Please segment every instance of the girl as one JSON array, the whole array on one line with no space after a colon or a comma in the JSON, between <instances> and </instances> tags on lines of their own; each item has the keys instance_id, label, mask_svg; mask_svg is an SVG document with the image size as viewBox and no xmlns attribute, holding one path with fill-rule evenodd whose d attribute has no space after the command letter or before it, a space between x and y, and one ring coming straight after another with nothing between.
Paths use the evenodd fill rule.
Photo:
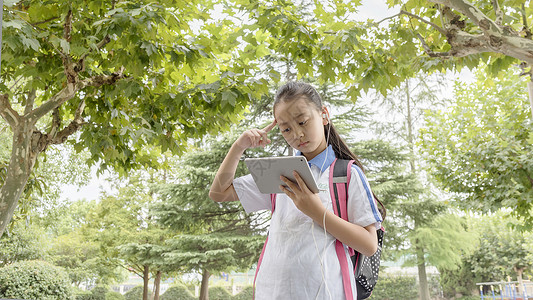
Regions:
<instances>
[{"instance_id":1,"label":"girl","mask_svg":"<svg viewBox=\"0 0 533 300\"><path fill-rule=\"evenodd\" d=\"M251 175L233 179L240 158L246 149L259 146L263 147L271 142L266 135L277 125L288 144L297 150L297 155L306 156L320 191L316 194L312 193L297 173L294 174L297 181L293 182L284 177L281 178L286 185L282 190L285 194L278 194L275 208L271 219L268 242L265 248L262 263L257 274L255 295L257 299L337 299L346 299L343 286L340 264L335 251L336 238L345 245L345 252L348 257L347 246L369 257L377 250L377 238L376 231L380 226L381 219L359 161L340 137L331 123L328 112L316 90L310 84L299 82L290 82L278 89L273 107L274 119L272 123L263 129L252 129L244 132L233 144L220 167L216 175L209 194L214 201L240 201L246 212L272 208L270 195L260 193ZM332 209L331 198L329 190L329 167L336 158L356 160L352 168L348 194L348 222L335 215ZM352 295L356 295L353 273L351 272Z\"/></svg>"}]
</instances>

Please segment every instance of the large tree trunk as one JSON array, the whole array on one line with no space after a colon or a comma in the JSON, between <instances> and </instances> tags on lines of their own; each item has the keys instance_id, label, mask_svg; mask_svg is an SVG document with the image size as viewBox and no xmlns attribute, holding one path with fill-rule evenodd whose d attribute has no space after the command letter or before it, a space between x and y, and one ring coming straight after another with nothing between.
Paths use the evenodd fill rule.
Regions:
<instances>
[{"instance_id":1,"label":"large tree trunk","mask_svg":"<svg viewBox=\"0 0 533 300\"><path fill-rule=\"evenodd\" d=\"M0 95L0 115L10 127L13 133L13 141L11 157L4 182L0 190L0 238L11 220L20 197L36 162L38 155L50 145L63 143L74 133L85 124L82 115L85 105L85 101L81 100L75 112L73 112L74 117L67 126L61 129L62 121L59 117L58 109L61 105L75 97L76 92L88 86L99 87L103 85L110 85L114 84L124 77L122 68L119 72L115 72L110 75L99 75L79 81L75 72L65 72L69 78L74 78L66 83L64 88L38 107L33 108L37 90L29 91L23 114L19 114L11 105L8 94ZM36 128L35 124L50 112L54 112L48 133L43 133Z\"/></svg>"},{"instance_id":2,"label":"large tree trunk","mask_svg":"<svg viewBox=\"0 0 533 300\"><path fill-rule=\"evenodd\" d=\"M143 277L143 300L148 300L149 290L148 288L149 284L150 275L149 270L149 266L147 265L144 266Z\"/></svg>"},{"instance_id":3,"label":"large tree trunk","mask_svg":"<svg viewBox=\"0 0 533 300\"><path fill-rule=\"evenodd\" d=\"M157 271L157 273L154 282L155 291L153 300L159 300L160 288L160 283L162 275L162 273L161 271Z\"/></svg>"},{"instance_id":4,"label":"large tree trunk","mask_svg":"<svg viewBox=\"0 0 533 300\"><path fill-rule=\"evenodd\" d=\"M428 300L430 299L428 283L426 269L424 254L423 250L418 246L416 246L418 272L419 282L420 300Z\"/></svg>"},{"instance_id":5,"label":"large tree trunk","mask_svg":"<svg viewBox=\"0 0 533 300\"><path fill-rule=\"evenodd\" d=\"M199 300L209 300L208 290L209 286L209 278L211 275L208 270L205 270L204 268L202 275L202 279L200 291L200 295Z\"/></svg>"},{"instance_id":6,"label":"large tree trunk","mask_svg":"<svg viewBox=\"0 0 533 300\"><path fill-rule=\"evenodd\" d=\"M515 267L514 269L515 269L517 275L518 287L518 291L519 295L524 295L525 285L524 287L523 277L523 273L524 269Z\"/></svg>"},{"instance_id":7,"label":"large tree trunk","mask_svg":"<svg viewBox=\"0 0 533 300\"><path fill-rule=\"evenodd\" d=\"M13 140L11 156L4 183L0 190L0 237L1 237L13 215L19 199L25 187L35 164L40 149L37 145L39 140L40 135L33 133L34 123L22 118L8 110L4 104L7 102L7 94L1 101L5 103L0 103L0 109L4 108L7 114L13 114L12 119L16 126L13 130Z\"/></svg>"}]
</instances>

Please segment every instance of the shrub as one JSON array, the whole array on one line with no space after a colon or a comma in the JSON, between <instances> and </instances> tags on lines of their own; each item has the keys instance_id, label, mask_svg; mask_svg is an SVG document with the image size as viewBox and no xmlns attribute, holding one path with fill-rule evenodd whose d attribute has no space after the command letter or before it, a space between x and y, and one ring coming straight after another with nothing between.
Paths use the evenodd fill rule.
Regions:
<instances>
[{"instance_id":1,"label":"shrub","mask_svg":"<svg viewBox=\"0 0 533 300\"><path fill-rule=\"evenodd\" d=\"M99 285L90 290L93 296L92 300L93 299L96 300L106 300L106 294L111 291L110 290L108 287L103 286Z\"/></svg>"},{"instance_id":2,"label":"shrub","mask_svg":"<svg viewBox=\"0 0 533 300\"><path fill-rule=\"evenodd\" d=\"M176 286L172 286L167 290L165 292L160 298L162 300L194 300L196 299L189 291L186 286L180 285L174 285ZM210 297L210 299L216 299L211 297Z\"/></svg>"},{"instance_id":3,"label":"shrub","mask_svg":"<svg viewBox=\"0 0 533 300\"><path fill-rule=\"evenodd\" d=\"M209 299L214 300L230 300L232 299L232 295L228 292L226 288L220 286L217 286L209 288Z\"/></svg>"},{"instance_id":4,"label":"shrub","mask_svg":"<svg viewBox=\"0 0 533 300\"><path fill-rule=\"evenodd\" d=\"M73 291L67 273L61 268L44 261L20 261L4 267L0 269L0 297L25 299L58 300L73 299Z\"/></svg>"},{"instance_id":5,"label":"shrub","mask_svg":"<svg viewBox=\"0 0 533 300\"><path fill-rule=\"evenodd\" d=\"M139 285L131 289L124 294L124 299L127 300L140 300L142 299L143 291L143 286Z\"/></svg>"},{"instance_id":6,"label":"shrub","mask_svg":"<svg viewBox=\"0 0 533 300\"><path fill-rule=\"evenodd\" d=\"M418 297L418 287L416 282L416 278L411 276L380 276L378 281L369 300L394 300L417 299Z\"/></svg>"},{"instance_id":7,"label":"shrub","mask_svg":"<svg viewBox=\"0 0 533 300\"><path fill-rule=\"evenodd\" d=\"M105 294L105 300L124 300L124 296L118 292L112 291L110 291Z\"/></svg>"},{"instance_id":8,"label":"shrub","mask_svg":"<svg viewBox=\"0 0 533 300\"><path fill-rule=\"evenodd\" d=\"M253 299L253 288L254 287L250 286L249 286L246 287L231 299L235 300L246 300Z\"/></svg>"},{"instance_id":9,"label":"shrub","mask_svg":"<svg viewBox=\"0 0 533 300\"><path fill-rule=\"evenodd\" d=\"M96 300L91 292L92 291L87 291L79 290L74 293L74 296L75 300Z\"/></svg>"}]
</instances>

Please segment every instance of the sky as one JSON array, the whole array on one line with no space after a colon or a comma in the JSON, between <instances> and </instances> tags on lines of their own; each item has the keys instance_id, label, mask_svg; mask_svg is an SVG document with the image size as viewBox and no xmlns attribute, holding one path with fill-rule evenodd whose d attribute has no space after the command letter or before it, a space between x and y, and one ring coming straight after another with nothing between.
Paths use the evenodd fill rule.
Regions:
<instances>
[{"instance_id":1,"label":"sky","mask_svg":"<svg viewBox=\"0 0 533 300\"><path fill-rule=\"evenodd\" d=\"M98 177L96 173L97 167L93 167L91 171L91 179L86 186L79 187L72 185L64 185L62 188L62 193L61 197L65 199L76 200L84 199L89 200L97 199L103 191L109 192L112 191L112 187L105 180L105 175ZM398 10L389 9L385 1L386 0L362 0L362 4L359 8L359 12L356 17L357 20L364 20L370 18L375 20L379 20L396 14Z\"/></svg>"}]
</instances>

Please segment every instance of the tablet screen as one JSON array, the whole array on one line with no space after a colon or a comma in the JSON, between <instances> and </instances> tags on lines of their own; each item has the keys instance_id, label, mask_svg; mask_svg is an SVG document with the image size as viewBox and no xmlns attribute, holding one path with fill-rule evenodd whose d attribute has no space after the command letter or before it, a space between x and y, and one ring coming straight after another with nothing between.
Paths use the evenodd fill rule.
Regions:
<instances>
[{"instance_id":1,"label":"tablet screen","mask_svg":"<svg viewBox=\"0 0 533 300\"><path fill-rule=\"evenodd\" d=\"M314 193L318 193L318 188L310 169L307 160L304 156L288 156L286 157L249 158L244 160L251 174L261 193L267 194L276 193L283 193L278 186L283 185L287 185L279 178L282 175L290 179L291 181L296 182L293 171L297 171L309 188Z\"/></svg>"}]
</instances>

